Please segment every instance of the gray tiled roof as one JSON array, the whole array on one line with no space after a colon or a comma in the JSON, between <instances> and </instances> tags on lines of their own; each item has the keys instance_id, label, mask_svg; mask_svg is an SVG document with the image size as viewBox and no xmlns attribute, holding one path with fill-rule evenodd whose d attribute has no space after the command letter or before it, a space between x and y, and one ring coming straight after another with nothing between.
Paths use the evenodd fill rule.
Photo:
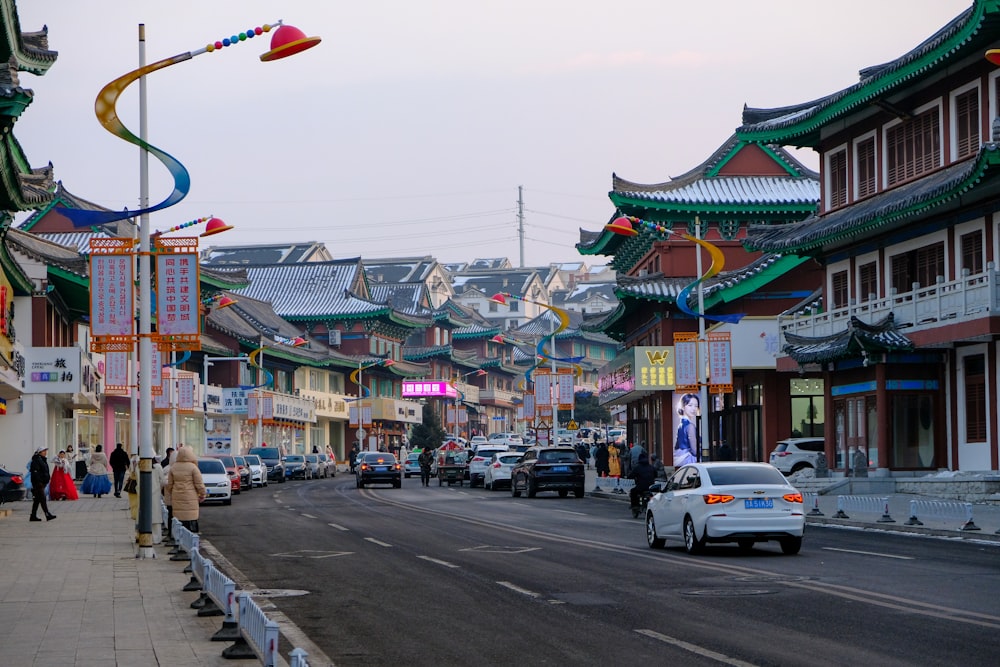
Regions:
<instances>
[{"instance_id":1,"label":"gray tiled roof","mask_svg":"<svg viewBox=\"0 0 1000 667\"><path fill-rule=\"evenodd\" d=\"M657 203L688 204L702 206L706 204L729 205L756 205L809 204L819 200L819 184L817 180L806 178L747 176L728 176L702 179L677 188L652 191L630 191L622 188L618 192L636 200Z\"/></svg>"},{"instance_id":2,"label":"gray tiled roof","mask_svg":"<svg viewBox=\"0 0 1000 667\"><path fill-rule=\"evenodd\" d=\"M364 269L370 281L382 283L405 283L425 280L437 264L436 260L430 256L413 257L378 259L364 259Z\"/></svg>"},{"instance_id":3,"label":"gray tiled roof","mask_svg":"<svg viewBox=\"0 0 1000 667\"><path fill-rule=\"evenodd\" d=\"M823 337L806 337L784 332L786 343L782 350L800 364L828 362L846 358L866 358L869 353L878 352L908 351L913 349L913 343L905 336L898 332L894 314L890 314L877 323L867 324L852 315L845 329L832 335Z\"/></svg>"},{"instance_id":4,"label":"gray tiled roof","mask_svg":"<svg viewBox=\"0 0 1000 667\"><path fill-rule=\"evenodd\" d=\"M327 258L329 255L324 244L317 242L306 243L272 244L209 247L203 250L201 259L203 263L216 265L227 264L249 265L258 264L287 264L303 262L310 262Z\"/></svg>"}]
</instances>

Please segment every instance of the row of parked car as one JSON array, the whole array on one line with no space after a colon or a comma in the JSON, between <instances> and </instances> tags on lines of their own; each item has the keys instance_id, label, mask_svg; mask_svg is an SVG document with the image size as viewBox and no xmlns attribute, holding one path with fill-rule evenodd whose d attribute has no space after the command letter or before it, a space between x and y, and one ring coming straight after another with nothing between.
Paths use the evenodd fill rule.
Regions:
<instances>
[{"instance_id":1,"label":"row of parked car","mask_svg":"<svg viewBox=\"0 0 1000 667\"><path fill-rule=\"evenodd\" d=\"M233 496L257 487L266 487L270 482L283 483L287 480L298 479L316 479L336 476L336 461L325 454L291 454L282 456L277 448L255 447L247 455L224 455L201 457L198 464L207 492L206 501L219 501L226 505L231 504Z\"/></svg>"}]
</instances>

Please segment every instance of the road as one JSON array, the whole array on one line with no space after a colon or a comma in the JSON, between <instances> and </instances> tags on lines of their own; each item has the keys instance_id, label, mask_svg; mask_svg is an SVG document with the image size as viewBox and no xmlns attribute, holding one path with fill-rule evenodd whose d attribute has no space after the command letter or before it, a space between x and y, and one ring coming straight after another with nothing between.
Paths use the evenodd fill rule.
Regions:
<instances>
[{"instance_id":1,"label":"road","mask_svg":"<svg viewBox=\"0 0 1000 667\"><path fill-rule=\"evenodd\" d=\"M625 504L596 498L572 499L544 493L532 500L468 487L421 487L417 479L404 480L403 488L356 488L352 477L343 473L336 478L274 485L240 495L231 507L205 508L201 521L201 534L243 574L242 588L264 588L272 603L338 665L558 664L571 665L673 664L694 665L995 665L1000 654L1000 560L997 546L810 526L799 556L783 556L777 544L758 545L748 556L729 546L710 546L705 556L689 557L676 541L663 550L648 549L641 520L632 519Z\"/></svg>"}]
</instances>

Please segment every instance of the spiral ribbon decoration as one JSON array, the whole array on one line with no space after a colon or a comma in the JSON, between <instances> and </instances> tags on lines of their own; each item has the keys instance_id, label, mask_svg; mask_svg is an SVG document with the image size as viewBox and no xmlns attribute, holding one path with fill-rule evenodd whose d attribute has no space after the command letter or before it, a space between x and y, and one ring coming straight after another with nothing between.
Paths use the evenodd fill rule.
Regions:
<instances>
[{"instance_id":1,"label":"spiral ribbon decoration","mask_svg":"<svg viewBox=\"0 0 1000 667\"><path fill-rule=\"evenodd\" d=\"M257 359L264 349L262 346L249 354L247 360L249 365L264 372L264 383L253 385L240 385L240 389L244 391L263 387L270 383L273 378L273 374L257 362Z\"/></svg>"},{"instance_id":2,"label":"spiral ribbon decoration","mask_svg":"<svg viewBox=\"0 0 1000 667\"><path fill-rule=\"evenodd\" d=\"M105 129L117 137L149 152L163 164L174 179L173 191L159 203L133 211L114 211L73 209L67 208L60 211L77 227L100 225L161 210L177 204L187 196L191 185L190 174L181 162L166 152L135 135L121 121L116 110L117 101L124 90L136 80L146 75L176 64L187 61L200 54L211 52L236 44L271 30L272 25L266 24L209 44L201 49L173 56L131 71L105 85L99 93L95 102L95 113L98 120Z\"/></svg>"}]
</instances>

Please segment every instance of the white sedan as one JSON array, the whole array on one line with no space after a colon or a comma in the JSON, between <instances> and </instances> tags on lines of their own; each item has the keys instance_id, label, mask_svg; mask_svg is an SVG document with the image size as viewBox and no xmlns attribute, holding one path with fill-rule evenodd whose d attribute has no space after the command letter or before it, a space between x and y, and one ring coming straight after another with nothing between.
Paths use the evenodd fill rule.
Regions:
<instances>
[{"instance_id":1,"label":"white sedan","mask_svg":"<svg viewBox=\"0 0 1000 667\"><path fill-rule=\"evenodd\" d=\"M501 486L510 486L512 468L522 455L520 452L495 451L485 470L483 482L485 490L496 490Z\"/></svg>"},{"instance_id":2,"label":"white sedan","mask_svg":"<svg viewBox=\"0 0 1000 667\"><path fill-rule=\"evenodd\" d=\"M736 542L743 551L751 549L754 543L777 540L784 554L797 554L801 547L805 518L802 496L773 465L764 463L717 462L691 464L678 468L665 484L662 492L656 493L648 503L645 520L647 541L651 548L663 548L667 537L681 537L688 554L701 553L706 543Z\"/></svg>"}]
</instances>

